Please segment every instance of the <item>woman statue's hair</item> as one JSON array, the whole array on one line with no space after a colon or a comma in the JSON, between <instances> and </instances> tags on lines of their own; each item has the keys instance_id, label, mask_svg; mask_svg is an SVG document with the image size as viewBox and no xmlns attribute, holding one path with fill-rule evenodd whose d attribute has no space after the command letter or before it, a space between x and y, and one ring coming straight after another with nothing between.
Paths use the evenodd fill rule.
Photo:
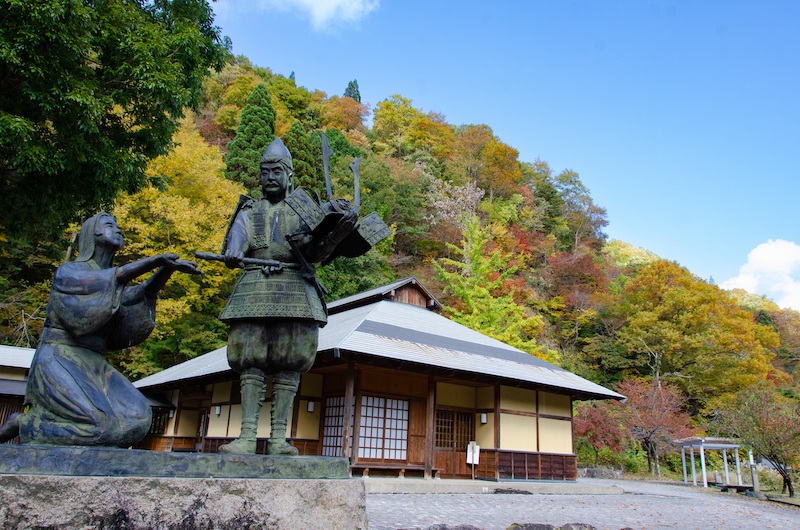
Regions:
<instances>
[{"instance_id":1,"label":"woman statue's hair","mask_svg":"<svg viewBox=\"0 0 800 530\"><path fill-rule=\"evenodd\" d=\"M79 235L79 251L75 261L87 261L91 260L95 252L96 238L97 233L96 229L101 218L106 217L114 218L106 212L100 212L88 219L82 225Z\"/></svg>"}]
</instances>

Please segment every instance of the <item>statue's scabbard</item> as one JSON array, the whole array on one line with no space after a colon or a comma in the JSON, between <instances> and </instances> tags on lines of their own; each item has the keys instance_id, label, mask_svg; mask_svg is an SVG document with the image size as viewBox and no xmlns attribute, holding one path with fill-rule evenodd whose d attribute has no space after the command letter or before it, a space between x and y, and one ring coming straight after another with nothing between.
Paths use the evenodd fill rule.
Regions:
<instances>
[{"instance_id":1,"label":"statue's scabbard","mask_svg":"<svg viewBox=\"0 0 800 530\"><path fill-rule=\"evenodd\" d=\"M328 290L319 281L316 277L316 268L310 264L302 253L297 243L296 237L303 234L297 234L295 235L287 235L286 239L295 257L301 265L301 270L305 279L312 284L323 302L324 302L324 296L329 294Z\"/></svg>"}]
</instances>

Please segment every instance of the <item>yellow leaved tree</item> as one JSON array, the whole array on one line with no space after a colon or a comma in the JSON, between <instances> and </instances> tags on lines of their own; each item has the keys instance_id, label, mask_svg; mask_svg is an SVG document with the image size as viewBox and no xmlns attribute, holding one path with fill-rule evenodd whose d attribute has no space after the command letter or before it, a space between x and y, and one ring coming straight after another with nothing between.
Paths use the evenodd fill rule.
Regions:
<instances>
[{"instance_id":1,"label":"yellow leaved tree","mask_svg":"<svg viewBox=\"0 0 800 530\"><path fill-rule=\"evenodd\" d=\"M224 159L218 148L206 144L194 126L192 116L187 116L174 137L175 149L167 155L159 157L150 164L147 171L151 184L138 193L121 197L116 203L114 213L125 234L126 245L118 255L118 262L124 263L144 256L167 252L178 254L184 259L192 259L195 251L219 252L230 215L244 188L239 184L224 178ZM237 275L218 262L203 262L199 264L205 274L201 276L175 274L161 295L158 303L156 328L150 338L140 346L119 352L113 360L129 377L138 378L204 353L223 344L226 330L216 318Z\"/></svg>"}]
</instances>

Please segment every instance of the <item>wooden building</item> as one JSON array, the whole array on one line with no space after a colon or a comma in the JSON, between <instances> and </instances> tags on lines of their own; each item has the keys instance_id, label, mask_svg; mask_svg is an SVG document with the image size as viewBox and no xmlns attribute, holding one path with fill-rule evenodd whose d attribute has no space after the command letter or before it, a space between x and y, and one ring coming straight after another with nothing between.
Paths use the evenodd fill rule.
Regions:
<instances>
[{"instance_id":1,"label":"wooden building","mask_svg":"<svg viewBox=\"0 0 800 530\"><path fill-rule=\"evenodd\" d=\"M0 345L0 425L2 425L11 414L23 411L24 398L28 375L35 351L34 349ZM18 443L20 439L16 438L9 443Z\"/></svg>"},{"instance_id":2,"label":"wooden building","mask_svg":"<svg viewBox=\"0 0 800 530\"><path fill-rule=\"evenodd\" d=\"M577 465L573 447L572 401L590 399L624 399L621 395L489 337L466 328L436 313L442 306L415 278L409 278L329 304L329 324L321 330L317 360L309 373L303 375L291 418L291 441L304 455L349 456L354 473L411 475L450 478L474 476L489 479L519 479L576 480ZM152 433L140 445L146 449L214 452L223 443L239 435L241 416L238 375L229 368L224 347L135 382L136 386L156 403ZM259 452L264 452L269 431L269 391L258 422ZM478 465L467 465L466 447L473 440L480 448Z\"/></svg>"}]
</instances>

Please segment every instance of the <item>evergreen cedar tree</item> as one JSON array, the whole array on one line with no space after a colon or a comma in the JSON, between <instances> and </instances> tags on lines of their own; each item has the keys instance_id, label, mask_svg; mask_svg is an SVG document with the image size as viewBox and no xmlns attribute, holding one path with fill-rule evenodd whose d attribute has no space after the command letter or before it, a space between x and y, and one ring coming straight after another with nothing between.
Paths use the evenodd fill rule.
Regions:
<instances>
[{"instance_id":1,"label":"evergreen cedar tree","mask_svg":"<svg viewBox=\"0 0 800 530\"><path fill-rule=\"evenodd\" d=\"M251 93L243 110L234 140L228 144L228 152L225 159L226 165L226 177L242 184L249 190L259 190L259 170L261 157L267 145L274 139L274 135L276 114L272 104L269 89L266 83L259 83Z\"/></svg>"},{"instance_id":2,"label":"evergreen cedar tree","mask_svg":"<svg viewBox=\"0 0 800 530\"><path fill-rule=\"evenodd\" d=\"M213 21L213 12L206 0L185 0L180 2L111 0L102 2L40 0L33 2L4 2L0 11L0 134L0 232L34 241L58 235L65 225L112 203L120 191L135 191L145 185L145 169L149 160L167 152L184 108L197 106L209 68L220 69L229 54Z\"/></svg>"},{"instance_id":3,"label":"evergreen cedar tree","mask_svg":"<svg viewBox=\"0 0 800 530\"><path fill-rule=\"evenodd\" d=\"M321 195L325 192L324 176L321 163L316 162L322 158L321 142L318 149L314 149L315 145L308 136L303 126L299 120L294 120L288 132L281 137L286 147L292 155L292 159L295 187L301 187L311 194L315 192Z\"/></svg>"},{"instance_id":4,"label":"evergreen cedar tree","mask_svg":"<svg viewBox=\"0 0 800 530\"><path fill-rule=\"evenodd\" d=\"M349 97L356 101L356 102L361 103L361 97L357 80L351 80L348 84L344 93L344 97Z\"/></svg>"}]
</instances>

